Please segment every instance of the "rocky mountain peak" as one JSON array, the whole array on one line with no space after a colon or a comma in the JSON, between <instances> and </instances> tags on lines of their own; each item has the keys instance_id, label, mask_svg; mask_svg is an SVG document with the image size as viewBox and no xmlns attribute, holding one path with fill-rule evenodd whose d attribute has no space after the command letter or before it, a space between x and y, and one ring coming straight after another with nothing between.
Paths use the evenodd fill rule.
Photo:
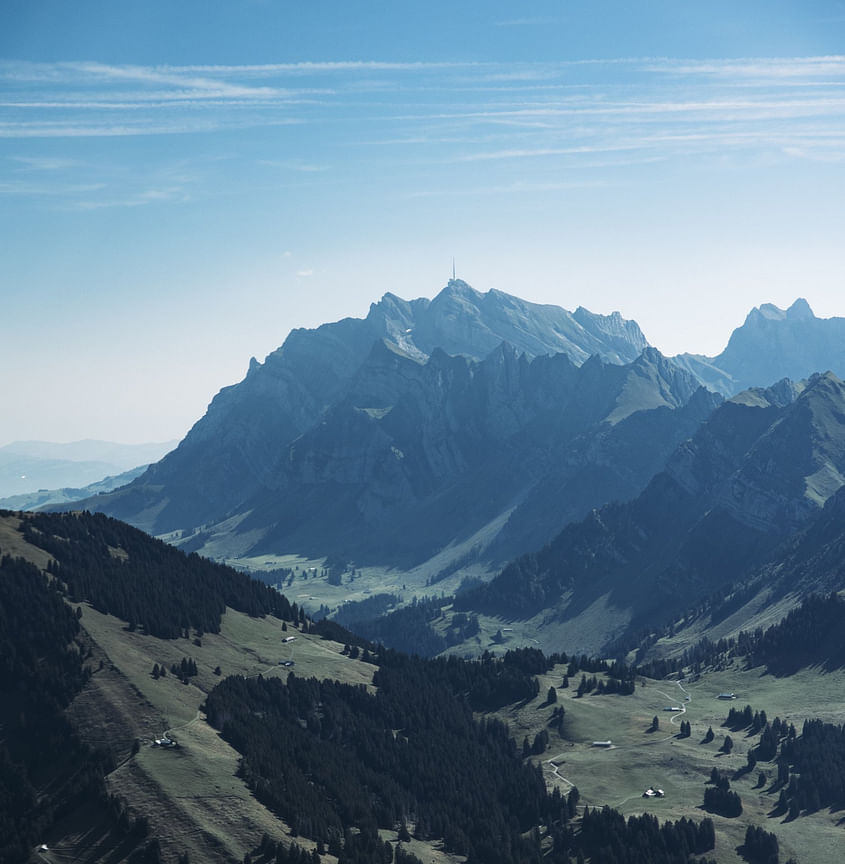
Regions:
<instances>
[{"instance_id":1,"label":"rocky mountain peak","mask_svg":"<svg viewBox=\"0 0 845 864\"><path fill-rule=\"evenodd\" d=\"M724 351L708 363L728 374L735 392L752 387L766 386L782 378L801 380L818 371L830 369L840 375L845 375L845 318L820 319L815 316L806 300L799 298L785 311L772 304L764 304L752 310L741 327L734 330Z\"/></svg>"},{"instance_id":2,"label":"rocky mountain peak","mask_svg":"<svg viewBox=\"0 0 845 864\"><path fill-rule=\"evenodd\" d=\"M791 320L802 320L815 319L815 316L808 302L803 298L797 298L794 302L788 309L786 313L787 317Z\"/></svg>"},{"instance_id":3,"label":"rocky mountain peak","mask_svg":"<svg viewBox=\"0 0 845 864\"><path fill-rule=\"evenodd\" d=\"M815 320L815 316L807 301L803 298L797 298L789 308L784 310L771 303L765 303L753 308L746 318L745 326L758 326L767 322L800 321Z\"/></svg>"}]
</instances>

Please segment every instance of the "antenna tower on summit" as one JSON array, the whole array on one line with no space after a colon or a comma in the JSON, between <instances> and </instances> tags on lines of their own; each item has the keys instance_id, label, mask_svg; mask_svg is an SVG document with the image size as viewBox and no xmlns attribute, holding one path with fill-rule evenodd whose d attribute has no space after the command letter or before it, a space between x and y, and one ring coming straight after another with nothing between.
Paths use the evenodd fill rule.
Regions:
<instances>
[{"instance_id":1,"label":"antenna tower on summit","mask_svg":"<svg viewBox=\"0 0 845 864\"><path fill-rule=\"evenodd\" d=\"M453 256L452 267L452 281L455 281L456 279L455 259Z\"/></svg>"}]
</instances>

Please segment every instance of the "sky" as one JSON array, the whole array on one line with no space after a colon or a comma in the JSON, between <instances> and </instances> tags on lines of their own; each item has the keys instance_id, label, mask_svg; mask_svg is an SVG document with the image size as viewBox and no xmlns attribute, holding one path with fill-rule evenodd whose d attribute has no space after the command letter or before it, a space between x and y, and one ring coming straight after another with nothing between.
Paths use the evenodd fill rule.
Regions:
<instances>
[{"instance_id":1,"label":"sky","mask_svg":"<svg viewBox=\"0 0 845 864\"><path fill-rule=\"evenodd\" d=\"M454 256L458 275L481 292L496 288L531 301L632 317L661 352L718 354L752 307L769 302L784 308L804 296L819 317L845 316L845 2L611 2L603 0L425 2L150 0L2 0L0 21L0 445L19 440L69 441L90 438L130 443L182 439L217 391L244 378L251 356L263 360L292 330L366 312L388 290L405 298L432 297L446 285Z\"/></svg>"}]
</instances>

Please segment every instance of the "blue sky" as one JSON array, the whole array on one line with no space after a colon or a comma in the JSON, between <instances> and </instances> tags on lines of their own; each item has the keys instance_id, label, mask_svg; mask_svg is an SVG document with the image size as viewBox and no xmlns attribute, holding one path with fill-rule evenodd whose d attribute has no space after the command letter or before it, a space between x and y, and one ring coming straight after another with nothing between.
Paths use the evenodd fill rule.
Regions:
<instances>
[{"instance_id":1,"label":"blue sky","mask_svg":"<svg viewBox=\"0 0 845 864\"><path fill-rule=\"evenodd\" d=\"M89 437L130 442L181 438L220 388L243 378L251 355L263 359L294 327L360 315L387 290L408 298L433 295L445 285L455 255L459 275L483 292L493 287L535 301L633 317L663 353L718 353L752 306L805 296L818 316L845 315L845 3L471 2L53 2L6 0L0 7L0 377L0 444L26 438L66 441Z\"/></svg>"}]
</instances>

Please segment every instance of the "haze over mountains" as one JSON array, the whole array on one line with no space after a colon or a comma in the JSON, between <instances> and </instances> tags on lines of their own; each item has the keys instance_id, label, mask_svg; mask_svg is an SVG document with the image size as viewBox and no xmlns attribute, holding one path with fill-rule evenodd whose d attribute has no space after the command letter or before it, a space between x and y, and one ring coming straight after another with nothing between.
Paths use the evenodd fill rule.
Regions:
<instances>
[{"instance_id":1,"label":"haze over mountains","mask_svg":"<svg viewBox=\"0 0 845 864\"><path fill-rule=\"evenodd\" d=\"M752 311L718 358L685 355L669 360L650 347L638 326L616 314L604 316L529 303L495 290L481 294L461 280L453 280L433 299L406 301L387 293L363 319L346 319L311 330L296 330L262 364L253 359L242 383L223 389L179 446L126 488L85 502L85 506L122 518L157 535L178 532L188 547L221 558L290 553L311 557L331 555L361 563L408 568L430 561L433 579L472 561L486 561L488 569L545 544L565 525L607 501L633 499L721 400L750 384L767 386L785 375L797 381L816 371L845 371L845 319L817 319L801 299L785 313L768 304Z\"/></svg>"},{"instance_id":2,"label":"haze over mountains","mask_svg":"<svg viewBox=\"0 0 845 864\"><path fill-rule=\"evenodd\" d=\"M176 445L176 441L130 445L89 439L67 443L56 443L40 441L15 441L0 448L0 498L31 493L37 490L52 490L70 487L80 492L80 487L99 482L109 475L117 475L158 460Z\"/></svg>"},{"instance_id":3,"label":"haze over mountains","mask_svg":"<svg viewBox=\"0 0 845 864\"><path fill-rule=\"evenodd\" d=\"M222 554L243 555L253 549L349 553L382 563L416 562L481 530L493 535L479 542L486 548L500 532L510 512L527 498L530 490L552 473L584 491L569 496L547 489L553 501L544 531L529 525L531 543L544 540L565 519L578 516L607 498L633 495L715 404L703 395L676 418L672 412L687 405L697 388L697 381L650 350L638 326L621 318L530 304L499 292L478 293L456 279L433 300L404 301L387 294L363 320L347 319L311 331L297 330L262 365L253 360L244 382L221 392L178 448L125 490L85 503L159 534L214 524ZM501 546L500 558L525 547L513 523L507 531L518 536ZM656 410L651 429L645 417L621 424L630 414ZM623 452L638 434L643 439L631 461ZM321 514L317 527L308 515Z\"/></svg>"}]
</instances>

